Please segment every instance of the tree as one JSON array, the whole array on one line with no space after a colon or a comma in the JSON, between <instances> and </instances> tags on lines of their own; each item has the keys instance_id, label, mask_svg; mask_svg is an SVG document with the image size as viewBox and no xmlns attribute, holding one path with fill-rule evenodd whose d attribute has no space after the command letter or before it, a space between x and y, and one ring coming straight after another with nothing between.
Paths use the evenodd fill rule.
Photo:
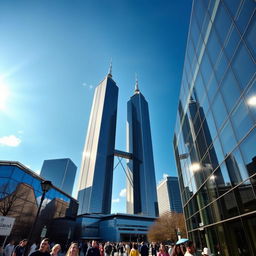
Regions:
<instances>
[{"instance_id":1,"label":"tree","mask_svg":"<svg viewBox=\"0 0 256 256\"><path fill-rule=\"evenodd\" d=\"M187 234L185 224L184 216L182 213L170 212L166 212L157 219L154 223L149 230L148 235L148 240L151 242L176 241L178 237L177 236L177 232L179 228L182 237L187 237Z\"/></svg>"}]
</instances>

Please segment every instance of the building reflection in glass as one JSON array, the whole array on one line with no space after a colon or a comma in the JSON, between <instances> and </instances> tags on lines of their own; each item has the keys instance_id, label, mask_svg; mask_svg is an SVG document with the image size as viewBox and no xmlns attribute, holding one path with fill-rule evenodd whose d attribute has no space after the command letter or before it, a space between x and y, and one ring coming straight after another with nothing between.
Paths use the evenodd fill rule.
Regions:
<instances>
[{"instance_id":1,"label":"building reflection in glass","mask_svg":"<svg viewBox=\"0 0 256 256\"><path fill-rule=\"evenodd\" d=\"M14 239L16 242L28 236L30 229L35 218L40 201L42 193L40 184L42 179L37 175L21 164L17 162L6 162L0 161L0 215L14 217L15 219L15 223L9 239ZM69 229L63 230L60 235L60 239L56 235L56 230L51 229L55 226L55 221L65 220L69 221L70 227L73 230L75 226L75 222L78 206L77 201L54 186L46 195L39 217L38 223L35 229L34 236L34 241L40 241L41 231L45 225L47 229L47 236L57 242L58 238L60 243L64 242L68 235Z\"/></svg>"},{"instance_id":2,"label":"building reflection in glass","mask_svg":"<svg viewBox=\"0 0 256 256\"><path fill-rule=\"evenodd\" d=\"M193 4L179 100L174 138L174 149L184 210L189 237L194 240L198 248L209 247L215 255L255 255L256 233L255 225L256 211L256 111L255 103L256 89L256 61L255 40L252 39L256 28L256 1L210 1L196 0Z\"/></svg>"}]
</instances>

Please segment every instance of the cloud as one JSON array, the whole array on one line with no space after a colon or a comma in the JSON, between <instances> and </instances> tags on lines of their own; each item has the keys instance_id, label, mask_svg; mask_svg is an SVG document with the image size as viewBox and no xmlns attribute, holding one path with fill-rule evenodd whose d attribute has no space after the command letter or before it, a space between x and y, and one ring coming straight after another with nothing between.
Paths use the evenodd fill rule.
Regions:
<instances>
[{"instance_id":1,"label":"cloud","mask_svg":"<svg viewBox=\"0 0 256 256\"><path fill-rule=\"evenodd\" d=\"M120 199L118 198L114 199L112 199L112 203L119 203L120 201Z\"/></svg>"},{"instance_id":2,"label":"cloud","mask_svg":"<svg viewBox=\"0 0 256 256\"><path fill-rule=\"evenodd\" d=\"M84 83L83 81L82 86L87 88L91 90L92 89L95 87L91 84L87 84L85 81Z\"/></svg>"},{"instance_id":3,"label":"cloud","mask_svg":"<svg viewBox=\"0 0 256 256\"><path fill-rule=\"evenodd\" d=\"M21 142L21 139L20 139L14 135L8 135L10 136L5 136L0 138L0 146L4 146L15 147L19 146Z\"/></svg>"},{"instance_id":4,"label":"cloud","mask_svg":"<svg viewBox=\"0 0 256 256\"><path fill-rule=\"evenodd\" d=\"M120 197L126 197L126 188L125 188L121 190L119 194Z\"/></svg>"}]
</instances>

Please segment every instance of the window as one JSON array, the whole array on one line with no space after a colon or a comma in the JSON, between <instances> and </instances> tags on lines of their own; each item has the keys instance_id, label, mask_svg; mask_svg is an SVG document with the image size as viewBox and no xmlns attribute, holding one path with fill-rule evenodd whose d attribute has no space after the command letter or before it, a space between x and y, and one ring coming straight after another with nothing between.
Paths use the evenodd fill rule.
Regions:
<instances>
[{"instance_id":1,"label":"window","mask_svg":"<svg viewBox=\"0 0 256 256\"><path fill-rule=\"evenodd\" d=\"M245 88L252 77L255 73L256 68L256 64L254 63L245 46L243 43L240 43L240 45L237 51L232 64L234 70L236 75L240 82L241 88Z\"/></svg>"},{"instance_id":2,"label":"window","mask_svg":"<svg viewBox=\"0 0 256 256\"><path fill-rule=\"evenodd\" d=\"M217 186L218 190L218 194L221 195L225 193L230 189L231 189L231 183L230 179L225 163L224 163L219 167L218 167L216 171L213 173L214 177L214 180Z\"/></svg>"},{"instance_id":3,"label":"window","mask_svg":"<svg viewBox=\"0 0 256 256\"><path fill-rule=\"evenodd\" d=\"M251 128L252 127L254 123L251 116L250 115L248 107L246 106L244 101L242 99L240 103L232 114L231 118L234 129L237 136L239 142L243 138Z\"/></svg>"},{"instance_id":4,"label":"window","mask_svg":"<svg viewBox=\"0 0 256 256\"><path fill-rule=\"evenodd\" d=\"M6 166L2 165L4 166L0 166L0 177L11 177L14 167L12 166Z\"/></svg>"},{"instance_id":5,"label":"window","mask_svg":"<svg viewBox=\"0 0 256 256\"><path fill-rule=\"evenodd\" d=\"M227 114L226 108L223 101L222 96L218 93L215 98L212 105L212 109L213 115L215 119L217 126L218 129L220 129L223 123L226 118Z\"/></svg>"},{"instance_id":6,"label":"window","mask_svg":"<svg viewBox=\"0 0 256 256\"><path fill-rule=\"evenodd\" d=\"M256 20L255 16L256 14L254 14L254 16L251 21L250 26L247 31L246 34L245 38L247 45L252 53L254 57L255 61L256 59L256 44L255 46L256 38Z\"/></svg>"},{"instance_id":7,"label":"window","mask_svg":"<svg viewBox=\"0 0 256 256\"><path fill-rule=\"evenodd\" d=\"M239 86L231 69L229 69L226 74L221 86L221 91L227 107L227 108L230 113L241 94L241 92Z\"/></svg>"},{"instance_id":8,"label":"window","mask_svg":"<svg viewBox=\"0 0 256 256\"><path fill-rule=\"evenodd\" d=\"M215 65L216 62L219 55L221 51L221 46L220 44L215 30L214 27L212 27L210 36L209 37L207 44L207 51L211 60L213 65Z\"/></svg>"},{"instance_id":9,"label":"window","mask_svg":"<svg viewBox=\"0 0 256 256\"><path fill-rule=\"evenodd\" d=\"M220 135L220 137L224 154L226 156L234 149L237 143L235 136L233 132L233 130L229 121L228 120L224 127Z\"/></svg>"},{"instance_id":10,"label":"window","mask_svg":"<svg viewBox=\"0 0 256 256\"><path fill-rule=\"evenodd\" d=\"M22 180L24 173L25 172L17 167L14 167L14 172L13 170L12 178L15 179L15 180L20 182Z\"/></svg>"}]
</instances>

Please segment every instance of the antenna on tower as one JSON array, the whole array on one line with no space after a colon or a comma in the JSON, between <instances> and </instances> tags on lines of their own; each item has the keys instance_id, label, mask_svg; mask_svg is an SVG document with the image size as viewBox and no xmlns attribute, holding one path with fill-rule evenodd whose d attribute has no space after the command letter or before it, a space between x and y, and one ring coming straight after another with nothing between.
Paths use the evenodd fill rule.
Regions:
<instances>
[{"instance_id":1,"label":"antenna on tower","mask_svg":"<svg viewBox=\"0 0 256 256\"><path fill-rule=\"evenodd\" d=\"M112 78L112 59L111 57L110 65L109 69L108 76Z\"/></svg>"},{"instance_id":2,"label":"antenna on tower","mask_svg":"<svg viewBox=\"0 0 256 256\"><path fill-rule=\"evenodd\" d=\"M138 85L138 77L136 72L135 75L135 92L136 94L140 92Z\"/></svg>"}]
</instances>

